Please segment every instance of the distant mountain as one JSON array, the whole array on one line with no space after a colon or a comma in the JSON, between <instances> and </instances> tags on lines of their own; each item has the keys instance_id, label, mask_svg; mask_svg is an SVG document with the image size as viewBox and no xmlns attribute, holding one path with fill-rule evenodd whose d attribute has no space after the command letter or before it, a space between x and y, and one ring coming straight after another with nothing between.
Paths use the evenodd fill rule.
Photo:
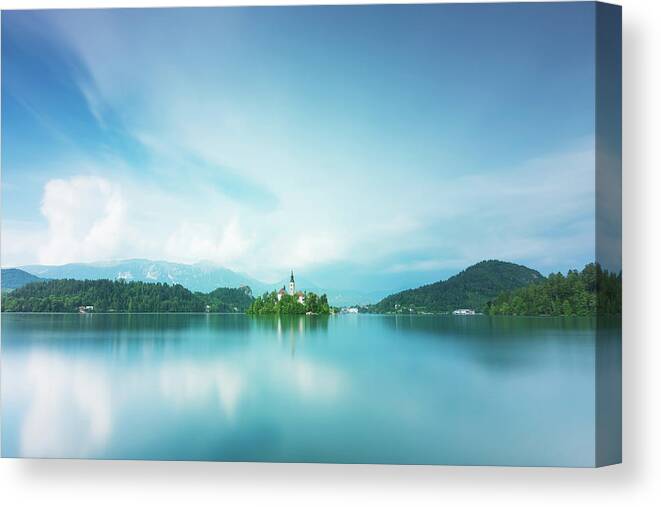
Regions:
<instances>
[{"instance_id":1,"label":"distant mountain","mask_svg":"<svg viewBox=\"0 0 661 507\"><path fill-rule=\"evenodd\" d=\"M331 305L340 307L344 306L365 305L374 303L380 300L392 291L366 291L346 289L340 289L326 288L318 285L303 277L296 276L296 289L298 290L315 292L319 295L326 294ZM270 291L277 290L283 287L288 288L289 277L277 283L269 284L264 290L258 291L253 291L255 295L261 295L266 290Z\"/></svg>"},{"instance_id":2,"label":"distant mountain","mask_svg":"<svg viewBox=\"0 0 661 507\"><path fill-rule=\"evenodd\" d=\"M249 286L255 294L265 290L270 286L248 276L228 269L209 262L201 262L194 264L186 264L140 259L133 259L120 261L87 263L78 263L55 266L33 265L21 267L21 269L36 276L57 279L97 280L101 279L152 282L159 282L171 284L180 284L190 290L208 293L220 287L236 287Z\"/></svg>"},{"instance_id":3,"label":"distant mountain","mask_svg":"<svg viewBox=\"0 0 661 507\"><path fill-rule=\"evenodd\" d=\"M32 282L43 281L43 279L21 269L13 268L1 269L1 286L3 291L22 287L27 284Z\"/></svg>"},{"instance_id":4,"label":"distant mountain","mask_svg":"<svg viewBox=\"0 0 661 507\"><path fill-rule=\"evenodd\" d=\"M369 308L371 312L384 313L403 311L449 312L459 308L467 308L482 311L487 303L503 292L508 291L528 285L544 278L539 272L521 265L495 260L481 261L444 281L437 282L414 289L410 289L389 296Z\"/></svg>"},{"instance_id":5,"label":"distant mountain","mask_svg":"<svg viewBox=\"0 0 661 507\"><path fill-rule=\"evenodd\" d=\"M373 304L388 295L389 291L377 291L365 292L354 290L337 290L331 289L323 292L325 292L331 305L342 307Z\"/></svg>"},{"instance_id":6,"label":"distant mountain","mask_svg":"<svg viewBox=\"0 0 661 507\"><path fill-rule=\"evenodd\" d=\"M260 295L267 291L272 291L288 285L289 276L277 283L266 283L241 273L236 272L210 262L200 262L193 264L187 264L140 259L87 263L76 263L57 266L41 265L22 266L20 269L29 274L51 279L97 280L101 279L152 282L159 282L171 284L179 284L194 292L210 292L220 287L235 288L249 286L255 295ZM356 290L341 290L324 288L305 278L296 275L297 289L315 292L319 294L326 293L331 304L338 306L375 303L390 292L385 291L367 292Z\"/></svg>"}]
</instances>

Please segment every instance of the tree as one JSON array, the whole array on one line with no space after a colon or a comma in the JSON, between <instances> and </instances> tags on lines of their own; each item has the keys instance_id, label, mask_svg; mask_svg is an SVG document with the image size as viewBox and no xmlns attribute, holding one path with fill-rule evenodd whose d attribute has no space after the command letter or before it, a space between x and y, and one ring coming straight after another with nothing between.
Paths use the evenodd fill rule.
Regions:
<instances>
[{"instance_id":1,"label":"tree","mask_svg":"<svg viewBox=\"0 0 661 507\"><path fill-rule=\"evenodd\" d=\"M615 274L602 269L598 264L589 264L580 272L571 269L565 277L560 273L551 274L544 280L516 290L502 293L487 304L486 311L492 315L539 315L562 316L617 315L621 314L621 274Z\"/></svg>"},{"instance_id":2,"label":"tree","mask_svg":"<svg viewBox=\"0 0 661 507\"><path fill-rule=\"evenodd\" d=\"M113 311L120 312L203 312L208 304L215 311L240 312L245 311L254 300L248 287L217 289L208 294L193 293L179 284L150 283L103 280L67 280L50 280L31 283L2 296L2 311L45 312L76 312L80 306L94 306L94 311L101 312Z\"/></svg>"}]
</instances>

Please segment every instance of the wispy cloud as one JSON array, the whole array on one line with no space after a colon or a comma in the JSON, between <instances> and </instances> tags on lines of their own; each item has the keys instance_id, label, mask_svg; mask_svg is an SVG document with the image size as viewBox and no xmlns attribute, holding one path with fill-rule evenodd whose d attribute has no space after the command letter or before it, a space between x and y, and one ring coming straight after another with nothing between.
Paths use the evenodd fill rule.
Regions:
<instances>
[{"instance_id":1,"label":"wispy cloud","mask_svg":"<svg viewBox=\"0 0 661 507\"><path fill-rule=\"evenodd\" d=\"M99 10L25 14L21 22L48 36L48 44L28 38L32 56L51 50L64 63L57 74L50 68L43 90L15 86L44 129L60 130L75 150L64 150L62 138L54 141L51 160L40 160L27 194L35 208L21 217L30 226L14 227L20 195L4 193L10 211L5 220L2 255L4 263L61 262L149 256L184 262L208 259L264 279L278 279L291 267L311 274L344 265L372 273L433 279L487 257L523 262L543 271L572 268L590 259L594 251L594 166L593 115L579 100L590 101L590 76L581 58L593 58L586 44L510 46L494 49L494 38L477 39L471 51L484 51L484 72L493 76L493 90L485 98L484 81L442 43L400 38L371 47L358 26L346 26L342 45L322 29L327 18L289 16L290 31L267 15L255 16L250 38L244 37L246 18L233 11L183 11ZM40 69L44 59L9 53L13 66ZM551 87L538 77L551 50L555 80ZM502 67L502 54L510 55L516 74L515 82ZM14 164L5 164L10 183L25 177ZM370 59L351 50L352 44L371 48ZM583 37L580 27L564 27L566 37ZM513 96L526 83L534 88L534 95ZM537 41L538 34L518 25L512 28ZM22 117L9 123L4 131L19 132ZM401 29L399 21L388 17L391 31ZM58 104L68 104L67 115L56 114ZM420 13L413 13L417 23L427 22ZM16 153L30 154L27 145Z\"/></svg>"}]
</instances>

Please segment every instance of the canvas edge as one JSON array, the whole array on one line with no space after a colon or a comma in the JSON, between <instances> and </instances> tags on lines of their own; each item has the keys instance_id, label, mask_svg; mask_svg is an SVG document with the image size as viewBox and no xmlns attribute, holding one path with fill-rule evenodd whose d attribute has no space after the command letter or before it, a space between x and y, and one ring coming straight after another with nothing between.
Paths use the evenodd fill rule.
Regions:
<instances>
[{"instance_id":1,"label":"canvas edge","mask_svg":"<svg viewBox=\"0 0 661 507\"><path fill-rule=\"evenodd\" d=\"M622 8L618 5L596 2L595 7L595 261L607 269L621 272L622 262L622 37ZM604 316L599 313L600 302L598 296L597 326L595 340L595 468L622 462L622 326L620 318L615 324L615 334L612 321L607 327Z\"/></svg>"}]
</instances>

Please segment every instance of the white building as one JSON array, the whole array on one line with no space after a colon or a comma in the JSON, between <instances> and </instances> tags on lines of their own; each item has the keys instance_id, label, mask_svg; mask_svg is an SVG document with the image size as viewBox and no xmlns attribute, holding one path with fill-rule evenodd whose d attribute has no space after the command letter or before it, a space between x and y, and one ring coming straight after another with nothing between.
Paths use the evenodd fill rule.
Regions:
<instances>
[{"instance_id":1,"label":"white building","mask_svg":"<svg viewBox=\"0 0 661 507\"><path fill-rule=\"evenodd\" d=\"M277 298L279 302L287 292L290 296L295 297L300 304L305 304L305 294L301 291L296 292L295 281L292 269L290 278L288 291L286 291L284 285L277 293Z\"/></svg>"},{"instance_id":2,"label":"white building","mask_svg":"<svg viewBox=\"0 0 661 507\"><path fill-rule=\"evenodd\" d=\"M454 316L455 315L475 315L475 311L471 309L457 309L452 312Z\"/></svg>"},{"instance_id":3,"label":"white building","mask_svg":"<svg viewBox=\"0 0 661 507\"><path fill-rule=\"evenodd\" d=\"M292 269L289 285L289 294L290 296L294 296L295 292L295 282L293 272L293 270Z\"/></svg>"}]
</instances>

